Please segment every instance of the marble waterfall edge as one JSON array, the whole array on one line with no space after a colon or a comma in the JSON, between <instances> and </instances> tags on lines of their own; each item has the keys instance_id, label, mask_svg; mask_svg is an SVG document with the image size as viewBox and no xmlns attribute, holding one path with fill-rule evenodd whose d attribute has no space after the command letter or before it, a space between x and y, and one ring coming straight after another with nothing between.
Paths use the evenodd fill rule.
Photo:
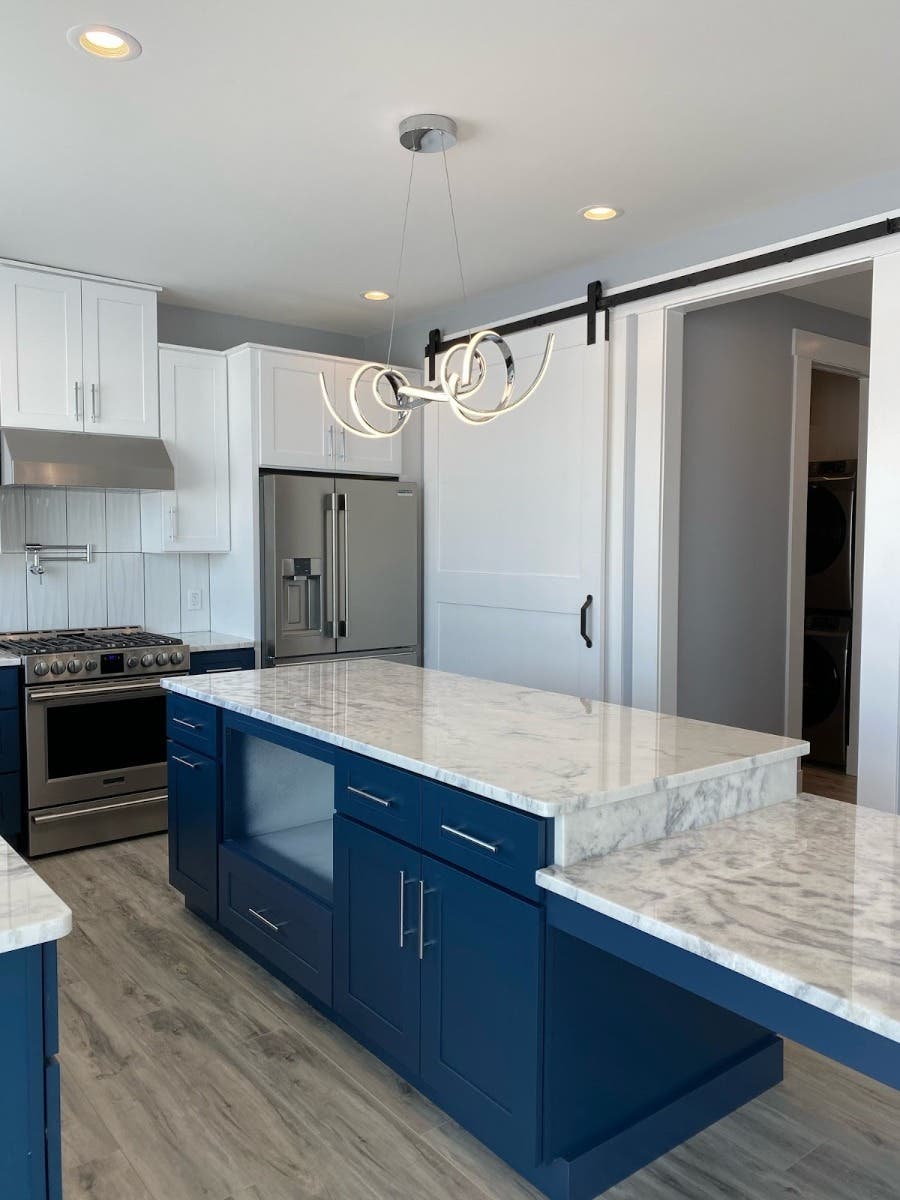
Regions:
<instances>
[{"instance_id":1,"label":"marble waterfall edge","mask_svg":"<svg viewBox=\"0 0 900 1200\"><path fill-rule=\"evenodd\" d=\"M790 760L748 768L683 785L625 798L603 806L566 813L556 818L554 825L554 863L565 866L712 824L736 815L794 798L797 794L797 762Z\"/></svg>"}]
</instances>

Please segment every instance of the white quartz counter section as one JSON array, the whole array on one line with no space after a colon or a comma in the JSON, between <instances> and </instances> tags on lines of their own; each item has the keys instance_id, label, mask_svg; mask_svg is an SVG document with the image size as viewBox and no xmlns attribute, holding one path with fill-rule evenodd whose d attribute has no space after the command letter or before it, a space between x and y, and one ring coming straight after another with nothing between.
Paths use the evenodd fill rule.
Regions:
<instances>
[{"instance_id":1,"label":"white quartz counter section","mask_svg":"<svg viewBox=\"0 0 900 1200\"><path fill-rule=\"evenodd\" d=\"M218 631L166 631L168 636L179 638L190 647L192 651L206 651L253 648L255 644L253 640Z\"/></svg>"},{"instance_id":2,"label":"white quartz counter section","mask_svg":"<svg viewBox=\"0 0 900 1200\"><path fill-rule=\"evenodd\" d=\"M31 868L4 840L0 838L0 954L46 942L58 940L70 932L72 923L70 910Z\"/></svg>"},{"instance_id":3,"label":"white quartz counter section","mask_svg":"<svg viewBox=\"0 0 900 1200\"><path fill-rule=\"evenodd\" d=\"M0 651L0 667L18 666L20 662L20 657L7 652Z\"/></svg>"},{"instance_id":4,"label":"white quartz counter section","mask_svg":"<svg viewBox=\"0 0 900 1200\"><path fill-rule=\"evenodd\" d=\"M406 665L371 659L284 667L229 675L172 678L162 681L167 689L343 747L540 816L556 817L759 767L787 762L789 774L806 744L786 739Z\"/></svg>"},{"instance_id":5,"label":"white quartz counter section","mask_svg":"<svg viewBox=\"0 0 900 1200\"><path fill-rule=\"evenodd\" d=\"M891 1039L900 1042L900 817L819 797L803 796L702 828L565 868L554 867L538 872L537 882L548 890Z\"/></svg>"}]
</instances>

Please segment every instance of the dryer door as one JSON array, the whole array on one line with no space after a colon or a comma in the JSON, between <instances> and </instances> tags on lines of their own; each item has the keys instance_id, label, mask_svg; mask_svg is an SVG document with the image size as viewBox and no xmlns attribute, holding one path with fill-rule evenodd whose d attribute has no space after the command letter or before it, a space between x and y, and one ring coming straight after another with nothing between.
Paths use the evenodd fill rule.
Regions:
<instances>
[{"instance_id":1,"label":"dryer door","mask_svg":"<svg viewBox=\"0 0 900 1200\"><path fill-rule=\"evenodd\" d=\"M853 587L853 516L855 480L811 482L808 489L806 557L806 589L805 606L809 610L849 611L852 607Z\"/></svg>"}]
</instances>

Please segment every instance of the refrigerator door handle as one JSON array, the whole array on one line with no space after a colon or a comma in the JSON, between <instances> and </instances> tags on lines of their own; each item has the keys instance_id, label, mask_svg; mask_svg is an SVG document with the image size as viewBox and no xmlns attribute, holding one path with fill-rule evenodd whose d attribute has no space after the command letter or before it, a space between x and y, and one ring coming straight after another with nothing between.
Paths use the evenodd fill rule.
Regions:
<instances>
[{"instance_id":1,"label":"refrigerator door handle","mask_svg":"<svg viewBox=\"0 0 900 1200\"><path fill-rule=\"evenodd\" d=\"M326 523L326 540L325 544L326 560L326 585L329 593L328 618L325 624L325 635L335 639L338 635L337 606L338 581L337 508L337 495L332 492L327 496L325 513ZM328 532L329 517L330 519L330 538Z\"/></svg>"},{"instance_id":2,"label":"refrigerator door handle","mask_svg":"<svg viewBox=\"0 0 900 1200\"><path fill-rule=\"evenodd\" d=\"M341 493L337 495L338 507L338 521L343 515L343 531L340 537L341 551L341 575L343 616L338 625L338 636L346 638L350 633L349 609L350 603L349 574L349 498L347 493Z\"/></svg>"}]
</instances>

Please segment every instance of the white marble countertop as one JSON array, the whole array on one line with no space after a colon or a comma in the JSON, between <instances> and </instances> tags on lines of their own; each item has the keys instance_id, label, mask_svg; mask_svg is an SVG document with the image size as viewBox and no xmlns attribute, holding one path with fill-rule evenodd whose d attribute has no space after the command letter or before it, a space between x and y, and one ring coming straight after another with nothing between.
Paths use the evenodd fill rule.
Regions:
<instances>
[{"instance_id":1,"label":"white marble countertop","mask_svg":"<svg viewBox=\"0 0 900 1200\"><path fill-rule=\"evenodd\" d=\"M374 659L291 666L229 675L181 677L162 680L167 689L314 737L541 816L557 816L732 773L736 770L796 759L807 745L793 740Z\"/></svg>"},{"instance_id":2,"label":"white marble countertop","mask_svg":"<svg viewBox=\"0 0 900 1200\"><path fill-rule=\"evenodd\" d=\"M6 652L0 651L0 667L18 666L20 662L19 656Z\"/></svg>"},{"instance_id":3,"label":"white marble countertop","mask_svg":"<svg viewBox=\"0 0 900 1200\"><path fill-rule=\"evenodd\" d=\"M189 646L192 651L206 651L251 648L255 647L253 639L242 638L231 634L218 631L193 631L167 630L165 635L179 638Z\"/></svg>"},{"instance_id":4,"label":"white marble countertop","mask_svg":"<svg viewBox=\"0 0 900 1200\"><path fill-rule=\"evenodd\" d=\"M70 933L72 922L70 910L36 873L4 840L0 837L0 954L42 943L57 940Z\"/></svg>"},{"instance_id":5,"label":"white marble countertop","mask_svg":"<svg viewBox=\"0 0 900 1200\"><path fill-rule=\"evenodd\" d=\"M896 1041L900 1041L900 817L820 797L802 797L565 868L551 867L537 873L538 883L546 889Z\"/></svg>"}]
</instances>

